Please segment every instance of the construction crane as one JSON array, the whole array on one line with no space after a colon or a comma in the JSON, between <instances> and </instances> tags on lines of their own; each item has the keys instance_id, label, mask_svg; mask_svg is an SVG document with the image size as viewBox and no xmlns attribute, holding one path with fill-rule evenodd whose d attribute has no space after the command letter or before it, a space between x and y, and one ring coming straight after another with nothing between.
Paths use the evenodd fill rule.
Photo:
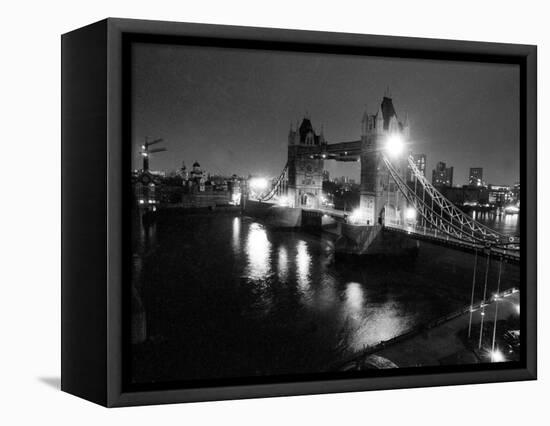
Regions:
<instances>
[{"instance_id":1,"label":"construction crane","mask_svg":"<svg viewBox=\"0 0 550 426\"><path fill-rule=\"evenodd\" d=\"M146 137L145 142L141 147L141 151L139 152L143 159L143 172L149 171L149 159L151 154L166 151L168 149L164 148L149 149L150 146L164 141L160 138L152 141L147 140L150 138Z\"/></svg>"}]
</instances>

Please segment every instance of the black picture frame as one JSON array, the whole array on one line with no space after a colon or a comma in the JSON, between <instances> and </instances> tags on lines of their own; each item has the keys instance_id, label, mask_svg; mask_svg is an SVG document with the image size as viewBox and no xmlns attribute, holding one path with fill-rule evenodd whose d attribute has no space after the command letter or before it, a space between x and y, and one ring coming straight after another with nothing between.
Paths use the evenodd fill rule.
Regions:
<instances>
[{"instance_id":1,"label":"black picture frame","mask_svg":"<svg viewBox=\"0 0 550 426\"><path fill-rule=\"evenodd\" d=\"M183 402L419 387L536 379L536 287L537 239L536 208L537 46L272 29L110 18L62 35L62 390L108 407ZM370 376L339 373L269 379L263 378L213 382L190 386L182 384L166 387L133 388L124 382L124 371L128 364L124 356L127 319L125 302L128 260L125 256L128 226L124 218L128 208L126 170L130 169L127 141L129 130L129 45L136 41L277 50L502 63L514 63L520 65L520 94L521 174L522 190L521 232L524 237L521 253L522 285L521 290L522 362L502 367L491 365L480 368L433 368L386 370Z\"/></svg>"}]
</instances>

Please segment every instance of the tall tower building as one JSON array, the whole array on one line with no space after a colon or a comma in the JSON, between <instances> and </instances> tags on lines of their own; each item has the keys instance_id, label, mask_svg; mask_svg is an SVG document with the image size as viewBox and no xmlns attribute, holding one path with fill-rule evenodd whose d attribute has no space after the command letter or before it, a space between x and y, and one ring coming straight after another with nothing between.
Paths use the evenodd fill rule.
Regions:
<instances>
[{"instance_id":1,"label":"tall tower building","mask_svg":"<svg viewBox=\"0 0 550 426\"><path fill-rule=\"evenodd\" d=\"M470 168L469 174L468 183L471 186L483 186L483 168L477 167L475 168Z\"/></svg>"},{"instance_id":2,"label":"tall tower building","mask_svg":"<svg viewBox=\"0 0 550 426\"><path fill-rule=\"evenodd\" d=\"M362 146L361 163L360 209L362 216L367 223L371 225L382 222L385 218L396 220L403 211L406 205L406 200L400 194L383 162L382 153L389 138L397 135L405 144L411 135L408 119L403 122L399 121L392 100L388 93L383 98L376 114L364 113L362 121L362 129L361 142ZM399 174L405 179L407 159L406 151L399 156L391 159Z\"/></svg>"},{"instance_id":3,"label":"tall tower building","mask_svg":"<svg viewBox=\"0 0 550 426\"><path fill-rule=\"evenodd\" d=\"M310 151L311 147L318 146L325 144L323 133L317 134L313 127L309 117L304 117L299 127L294 130L291 124L288 139L288 192L289 202L291 206L296 207L304 206L314 208L319 206L322 187L324 163L323 159L314 157L310 155L304 155L304 152Z\"/></svg>"}]
</instances>

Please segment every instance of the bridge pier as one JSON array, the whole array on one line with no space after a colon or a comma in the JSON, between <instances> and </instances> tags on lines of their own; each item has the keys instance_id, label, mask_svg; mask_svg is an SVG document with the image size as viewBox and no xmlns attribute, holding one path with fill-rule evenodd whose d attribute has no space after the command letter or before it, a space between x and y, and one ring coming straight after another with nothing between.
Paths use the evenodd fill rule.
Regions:
<instances>
[{"instance_id":1,"label":"bridge pier","mask_svg":"<svg viewBox=\"0 0 550 426\"><path fill-rule=\"evenodd\" d=\"M318 232L322 231L323 223L323 213L317 211L305 210L302 209L302 213L301 214L302 218L301 222L301 226L304 230L309 231Z\"/></svg>"},{"instance_id":2,"label":"bridge pier","mask_svg":"<svg viewBox=\"0 0 550 426\"><path fill-rule=\"evenodd\" d=\"M392 256L414 255L418 252L419 242L403 234L393 233L386 231L382 225L372 225L374 226L363 225L341 224L341 234L335 243L335 249L336 255L353 256L375 256L379 255Z\"/></svg>"}]
</instances>

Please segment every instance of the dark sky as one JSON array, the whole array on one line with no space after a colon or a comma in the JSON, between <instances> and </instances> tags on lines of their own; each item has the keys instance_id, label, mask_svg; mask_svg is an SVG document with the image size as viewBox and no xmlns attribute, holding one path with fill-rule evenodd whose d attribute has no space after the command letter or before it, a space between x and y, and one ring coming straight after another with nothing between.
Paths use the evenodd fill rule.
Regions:
<instances>
[{"instance_id":1,"label":"dark sky","mask_svg":"<svg viewBox=\"0 0 550 426\"><path fill-rule=\"evenodd\" d=\"M334 55L146 44L136 44L133 53L133 117L134 168L138 160L138 151L146 136L163 139L168 151L154 156L151 161L151 169L171 171L180 167L183 160L189 168L196 159L209 173L276 176L286 163L288 127L308 113L317 131L323 124L325 136L329 143L359 139L363 112L375 113L387 87L389 87L397 113L402 120L407 112L411 123L412 151L427 154L427 175L429 179L436 162L443 161L455 167L454 184L465 184L470 167L484 167L484 180L496 184L511 184L519 180L519 66ZM324 165L333 177L345 175L359 179L359 164L328 162Z\"/></svg>"}]
</instances>

